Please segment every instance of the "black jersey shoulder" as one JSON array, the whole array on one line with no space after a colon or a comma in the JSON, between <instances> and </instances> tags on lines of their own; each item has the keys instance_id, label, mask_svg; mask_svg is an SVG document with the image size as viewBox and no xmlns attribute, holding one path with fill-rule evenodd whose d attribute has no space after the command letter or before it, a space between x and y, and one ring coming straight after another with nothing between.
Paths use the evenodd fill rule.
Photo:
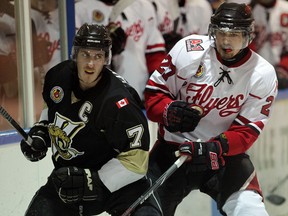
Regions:
<instances>
[{"instance_id":1,"label":"black jersey shoulder","mask_svg":"<svg viewBox=\"0 0 288 216\"><path fill-rule=\"evenodd\" d=\"M127 80L126 80L121 76L115 72L109 69L108 70L117 78L118 78L129 92L137 104L142 108L144 108L143 105L143 104L139 95L135 89L129 84Z\"/></svg>"},{"instance_id":2,"label":"black jersey shoulder","mask_svg":"<svg viewBox=\"0 0 288 216\"><path fill-rule=\"evenodd\" d=\"M54 103L59 103L62 101L64 93L65 94L71 94L71 90L76 78L75 74L77 74L77 67L75 62L71 60L66 60L56 65L50 69L47 73L45 77L45 81L43 91L43 98L49 107L49 104Z\"/></svg>"}]
</instances>

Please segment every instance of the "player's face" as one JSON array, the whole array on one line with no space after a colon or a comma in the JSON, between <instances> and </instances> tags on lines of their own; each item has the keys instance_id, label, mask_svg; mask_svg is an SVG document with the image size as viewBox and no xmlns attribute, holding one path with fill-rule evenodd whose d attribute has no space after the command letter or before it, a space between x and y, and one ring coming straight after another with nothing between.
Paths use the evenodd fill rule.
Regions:
<instances>
[{"instance_id":1,"label":"player's face","mask_svg":"<svg viewBox=\"0 0 288 216\"><path fill-rule=\"evenodd\" d=\"M105 52L102 50L89 49L85 49L81 48L78 53L76 59L78 71L78 75L80 82L80 87L84 90L95 86L100 79L101 72L105 63Z\"/></svg>"},{"instance_id":2,"label":"player's face","mask_svg":"<svg viewBox=\"0 0 288 216\"><path fill-rule=\"evenodd\" d=\"M218 52L222 58L222 59L227 60L231 59L232 58L242 49L243 49L243 44L245 43L245 39L242 32L232 31L225 31L217 30L215 33L216 47Z\"/></svg>"}]
</instances>

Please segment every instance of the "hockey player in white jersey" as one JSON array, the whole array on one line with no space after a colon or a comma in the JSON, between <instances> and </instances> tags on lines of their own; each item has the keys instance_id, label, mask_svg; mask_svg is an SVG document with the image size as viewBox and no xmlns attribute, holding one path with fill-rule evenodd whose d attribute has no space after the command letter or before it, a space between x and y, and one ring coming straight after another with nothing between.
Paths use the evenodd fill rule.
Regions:
<instances>
[{"instance_id":1,"label":"hockey player in white jersey","mask_svg":"<svg viewBox=\"0 0 288 216\"><path fill-rule=\"evenodd\" d=\"M192 190L198 189L213 198L217 203L219 211L224 215L232 216L267 216L262 194L254 167L246 152L257 139L271 115L273 103L277 95L277 79L273 66L256 53L249 49L248 45L253 38L254 22L250 7L245 4L229 3L223 3L211 17L211 23L209 27L209 36L197 35L190 35L179 41L172 49L159 67L151 76L146 86L145 96L147 115L150 120L159 123L158 139L151 150L150 167L156 178L168 169L176 161L175 151L179 151L180 155L188 155L188 159L158 190L165 216L173 216L178 205Z\"/></svg>"}]
</instances>

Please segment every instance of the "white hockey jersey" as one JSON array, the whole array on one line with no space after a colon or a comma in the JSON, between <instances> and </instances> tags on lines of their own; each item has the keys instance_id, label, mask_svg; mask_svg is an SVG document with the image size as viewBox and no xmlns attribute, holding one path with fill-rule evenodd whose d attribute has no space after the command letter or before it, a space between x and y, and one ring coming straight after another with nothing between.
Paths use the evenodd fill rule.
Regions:
<instances>
[{"instance_id":1,"label":"white hockey jersey","mask_svg":"<svg viewBox=\"0 0 288 216\"><path fill-rule=\"evenodd\" d=\"M177 43L162 62L161 66L152 74L146 87L145 96L147 112L148 118L152 120L160 123L159 134L168 142L182 143L187 139L194 141L198 140L207 141L224 132L229 142L229 150L228 155L238 154L246 151L251 146L263 129L271 114L271 109L277 93L277 81L275 71L272 65L253 51L249 50L242 60L235 64L228 67L223 64L214 47L214 41L210 40L208 36L192 35L184 38ZM181 132L172 133L166 130L163 126L163 111L166 105L174 100L182 100L192 104L198 105L204 107L204 115L195 130L191 132L179 133ZM227 71L233 82L228 82L227 77L219 79L223 71Z\"/></svg>"}]
</instances>

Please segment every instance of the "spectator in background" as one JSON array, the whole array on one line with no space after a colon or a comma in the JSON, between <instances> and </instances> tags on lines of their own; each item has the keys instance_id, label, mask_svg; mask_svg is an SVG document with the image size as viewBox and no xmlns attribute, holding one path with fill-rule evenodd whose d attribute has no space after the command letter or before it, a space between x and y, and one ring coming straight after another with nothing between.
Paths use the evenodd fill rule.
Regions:
<instances>
[{"instance_id":1,"label":"spectator in background","mask_svg":"<svg viewBox=\"0 0 288 216\"><path fill-rule=\"evenodd\" d=\"M112 56L116 55L122 52L125 46L127 37L124 31L121 27L110 20L110 15L112 11L113 7L112 1L108 2L97 0L83 0L75 3L75 26L77 31L80 26L85 23L89 23L108 26L107 27L110 32L110 36L112 39Z\"/></svg>"},{"instance_id":2,"label":"spectator in background","mask_svg":"<svg viewBox=\"0 0 288 216\"><path fill-rule=\"evenodd\" d=\"M177 27L179 23L180 15L180 8L178 2L178 0L169 0L171 1L163 0L149 0L152 4L155 10L157 19L157 24L158 28L163 36L165 43L166 51L169 52L170 50L175 44L177 42L182 38L181 34L177 33Z\"/></svg>"},{"instance_id":3,"label":"spectator in background","mask_svg":"<svg viewBox=\"0 0 288 216\"><path fill-rule=\"evenodd\" d=\"M113 56L113 67L118 74L122 76L136 89L142 100L145 98L143 94L145 86L150 74L156 69L166 54L164 40L157 26L157 20L154 8L150 2L146 0L135 0L123 10L115 20L112 20L116 25L121 27L125 32L127 39L124 51ZM103 23L105 20L109 22L109 17L114 5L117 1L107 0L102 0L102 2L106 4L106 7L98 7L100 2L94 0L94 6L92 0L84 0L75 4L76 21L80 15L80 18L84 12L89 10L84 8L90 7L89 20L85 21L90 22L107 25L109 23ZM77 21L77 28L81 23Z\"/></svg>"},{"instance_id":4,"label":"spectator in background","mask_svg":"<svg viewBox=\"0 0 288 216\"><path fill-rule=\"evenodd\" d=\"M207 0L189 0L183 1L184 0L180 1L181 5L181 14L179 24L177 31L178 32L184 37L189 35L192 34L198 34L207 35L208 33L208 29L212 12L211 6Z\"/></svg>"},{"instance_id":5,"label":"spectator in background","mask_svg":"<svg viewBox=\"0 0 288 216\"><path fill-rule=\"evenodd\" d=\"M15 24L15 19L7 14L3 12L0 16L0 66L1 64L0 71L1 80L0 83L0 90L1 96L0 100L2 105L4 97L10 98L17 96L18 87L17 78L17 66L16 57Z\"/></svg>"},{"instance_id":6,"label":"spectator in background","mask_svg":"<svg viewBox=\"0 0 288 216\"><path fill-rule=\"evenodd\" d=\"M0 59L1 66L0 71L1 76L0 91L0 96L1 104L6 106L7 109L16 116L18 115L18 76L17 72L16 49L16 27L14 10L14 6L12 2L8 0L2 0L0 3ZM41 22L41 15L34 10L31 10L32 32L33 59L35 72L37 68L41 67L46 64L51 60L51 55L49 51L50 44L51 44L47 37L41 37L40 32L47 32L45 22ZM39 73L36 73L35 85L41 86L41 82L37 78ZM1 126L1 128L5 128L5 126Z\"/></svg>"},{"instance_id":7,"label":"spectator in background","mask_svg":"<svg viewBox=\"0 0 288 216\"><path fill-rule=\"evenodd\" d=\"M224 0L208 0L209 4L210 3L213 13L214 13L219 6L226 1Z\"/></svg>"},{"instance_id":8,"label":"spectator in background","mask_svg":"<svg viewBox=\"0 0 288 216\"><path fill-rule=\"evenodd\" d=\"M59 19L58 0L31 0L31 14L32 18L37 16L37 19L33 19L35 24L35 27L37 32L37 36L36 40L43 41L48 41L48 48L46 52L43 49L41 55L37 54L40 59L43 54L47 56L49 60L43 64L35 68L36 72L40 77L41 83L43 86L44 77L46 73L51 67L55 65L61 61L60 38L59 23Z\"/></svg>"},{"instance_id":9,"label":"spectator in background","mask_svg":"<svg viewBox=\"0 0 288 216\"><path fill-rule=\"evenodd\" d=\"M253 12L255 19L255 34L256 36L251 45L251 48L261 55L275 67L278 79L279 85L279 89L288 89L288 2L281 0L256 0L251 2L253 8Z\"/></svg>"},{"instance_id":10,"label":"spectator in background","mask_svg":"<svg viewBox=\"0 0 288 216\"><path fill-rule=\"evenodd\" d=\"M109 23L109 17L111 13L113 5L100 0L83 0L79 1L75 1L75 23L76 31L85 23L94 23L100 25L108 25Z\"/></svg>"}]
</instances>

